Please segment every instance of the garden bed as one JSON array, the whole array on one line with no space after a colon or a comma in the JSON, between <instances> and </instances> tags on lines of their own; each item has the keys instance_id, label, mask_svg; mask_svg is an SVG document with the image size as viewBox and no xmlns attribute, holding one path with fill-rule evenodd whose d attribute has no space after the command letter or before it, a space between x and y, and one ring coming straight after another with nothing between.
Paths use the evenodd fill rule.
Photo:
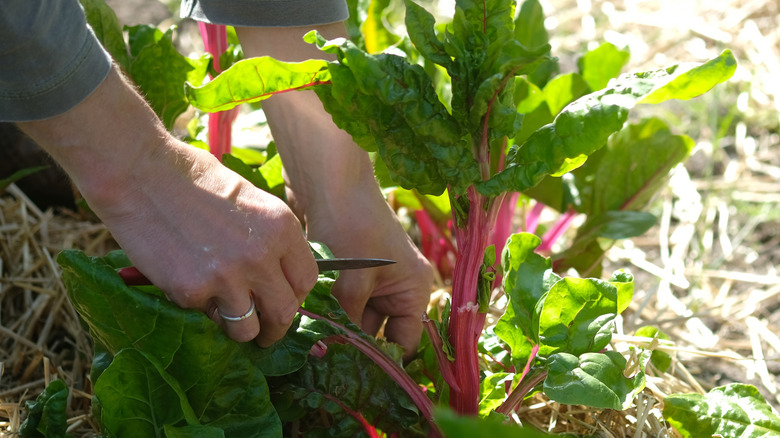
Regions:
<instances>
[{"instance_id":1,"label":"garden bed","mask_svg":"<svg viewBox=\"0 0 780 438\"><path fill-rule=\"evenodd\" d=\"M616 348L640 341L629 336L638 326L656 325L671 337L670 342L659 347L672 355L672 365L666 373L648 371L647 386L630 410L619 412L559 405L536 395L518 413L524 421L546 430L605 436L663 436L676 433L664 425L659 411L664 397L672 393L702 393L729 382L754 384L775 409L780 408L780 277L776 268L780 262L780 141L777 112L780 107L780 89L773 79L780 70L780 8L772 1L723 0L693 3L696 9L669 14L680 2L665 1L649 3L566 1L549 6L555 53L580 53L589 42L623 38L632 49L632 60L650 60L628 66L627 71L647 70L686 60L705 60L718 54L722 48L731 48L741 67L728 85L698 99L682 112L670 106L652 110L698 142L690 159L676 173L649 210L660 218L659 223L643 236L618 243L608 254L609 262L605 272L624 267L636 275L634 301L617 324ZM37 396L51 379L62 378L70 388L71 434L84 437L98 434L91 418L89 368L92 355L89 338L68 301L54 259L60 250L74 247L99 256L116 247L105 227L81 215L63 210L40 210L19 189L12 185L0 196L0 435L17 429L23 417L23 403ZM446 296L448 284L439 284L434 297ZM493 309L496 318L503 309ZM674 21L687 16L688 22Z\"/></svg>"}]
</instances>

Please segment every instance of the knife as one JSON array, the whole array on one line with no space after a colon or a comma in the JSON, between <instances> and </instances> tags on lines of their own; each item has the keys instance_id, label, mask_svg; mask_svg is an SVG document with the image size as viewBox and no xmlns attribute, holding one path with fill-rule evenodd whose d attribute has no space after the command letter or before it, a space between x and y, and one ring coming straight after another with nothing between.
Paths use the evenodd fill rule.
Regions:
<instances>
[{"instance_id":1,"label":"knife","mask_svg":"<svg viewBox=\"0 0 780 438\"><path fill-rule=\"evenodd\" d=\"M362 269L387 265L397 263L393 260L372 258L334 258L330 259L315 259L318 266L319 272L344 270L355 269ZM137 286L152 285L151 281L135 267L128 267L119 269L118 273L127 286Z\"/></svg>"}]
</instances>

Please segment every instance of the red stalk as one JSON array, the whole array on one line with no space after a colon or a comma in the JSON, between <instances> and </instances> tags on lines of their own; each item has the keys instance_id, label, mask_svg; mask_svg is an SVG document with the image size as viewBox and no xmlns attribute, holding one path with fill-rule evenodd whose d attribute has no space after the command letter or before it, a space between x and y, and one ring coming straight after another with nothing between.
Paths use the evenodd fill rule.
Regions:
<instances>
[{"instance_id":1,"label":"red stalk","mask_svg":"<svg viewBox=\"0 0 780 438\"><path fill-rule=\"evenodd\" d=\"M533 347L529 358L526 364L519 380L516 388L512 391L504 402L496 411L505 415L507 415L519 405L523 400L528 392L537 384L541 381L538 376L521 386L530 369L531 365L536 358L540 345L538 344ZM547 373L545 371L540 375L542 379L546 377Z\"/></svg>"},{"instance_id":2,"label":"red stalk","mask_svg":"<svg viewBox=\"0 0 780 438\"><path fill-rule=\"evenodd\" d=\"M361 425L369 436L371 438L381 438L375 427L368 422L360 413L350 408L337 398L329 394L324 394L323 393L324 397L340 406L345 412L357 420Z\"/></svg>"},{"instance_id":3,"label":"red stalk","mask_svg":"<svg viewBox=\"0 0 780 438\"><path fill-rule=\"evenodd\" d=\"M559 217L555 225L543 236L542 241L537 250L537 252L544 253L551 251L553 245L565 232L570 226L577 214L576 210L570 206L565 213Z\"/></svg>"},{"instance_id":4,"label":"red stalk","mask_svg":"<svg viewBox=\"0 0 780 438\"><path fill-rule=\"evenodd\" d=\"M224 154L230 153L232 141L231 131L232 125L238 114L239 107L237 107L226 111L213 113L209 114L208 127L208 141L211 153L221 160ZM212 55L214 69L219 73L222 71L219 61L221 55L227 48L227 35L225 26L199 22L199 27L206 51Z\"/></svg>"},{"instance_id":5,"label":"red stalk","mask_svg":"<svg viewBox=\"0 0 780 438\"><path fill-rule=\"evenodd\" d=\"M329 337L341 340L353 346L370 358L392 378L400 386L405 390L420 411L421 415L427 420L431 428L430 436L435 438L443 436L433 421L432 403L412 378L399 366L391 359L379 349L348 329L344 326L331 320L302 308L299 308L299 313L313 319L324 321L342 330L344 334Z\"/></svg>"},{"instance_id":6,"label":"red stalk","mask_svg":"<svg viewBox=\"0 0 780 438\"><path fill-rule=\"evenodd\" d=\"M422 253L437 269L442 278L448 278L452 268L450 256L457 256L457 252L454 246L450 240L435 222L427 211L423 209L415 211L415 217L420 230L421 240L420 244Z\"/></svg>"},{"instance_id":7,"label":"red stalk","mask_svg":"<svg viewBox=\"0 0 780 438\"><path fill-rule=\"evenodd\" d=\"M457 413L475 416L478 412L478 406L480 379L477 344L484 325L485 314L478 312L477 292L480 267L482 266L485 248L487 247L490 228L490 210L487 198L479 194L473 186L468 188L469 208L467 220L464 228L456 227L456 237L460 254L454 269L452 291L453 298L450 318L449 337L454 349L454 374L460 390L451 389L450 405ZM454 208L452 214L457 214Z\"/></svg>"},{"instance_id":8,"label":"red stalk","mask_svg":"<svg viewBox=\"0 0 780 438\"><path fill-rule=\"evenodd\" d=\"M540 202L536 202L532 208L528 213L526 217L525 224L525 231L529 233L535 233L539 223L541 215L546 205Z\"/></svg>"}]
</instances>

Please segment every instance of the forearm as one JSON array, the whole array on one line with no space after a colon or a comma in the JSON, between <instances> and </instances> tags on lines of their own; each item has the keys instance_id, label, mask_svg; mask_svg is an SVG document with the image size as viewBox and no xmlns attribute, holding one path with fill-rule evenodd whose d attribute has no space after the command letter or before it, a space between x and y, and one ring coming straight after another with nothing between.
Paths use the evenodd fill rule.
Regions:
<instances>
[{"instance_id":1,"label":"forearm","mask_svg":"<svg viewBox=\"0 0 780 438\"><path fill-rule=\"evenodd\" d=\"M116 70L112 69L107 78L82 103L62 114L45 120L18 123L19 127L31 137L63 167L86 198L97 205L115 203L114 199L140 170L139 163L146 163L168 135L152 110L137 93Z\"/></svg>"},{"instance_id":2,"label":"forearm","mask_svg":"<svg viewBox=\"0 0 780 438\"><path fill-rule=\"evenodd\" d=\"M367 153L353 142L351 136L336 126L313 91L302 91L274 96L263 103L263 108L267 115L274 139L285 166L286 183L294 195L294 208L299 215L312 215L312 209L337 205L357 189L363 192L377 190L372 167ZM249 57L268 56L290 62L296 62L314 58L333 59L333 55L319 51L316 46L302 42L302 37L309 27L291 28L237 28L245 54ZM342 22L316 27L327 39L346 35Z\"/></svg>"}]
</instances>

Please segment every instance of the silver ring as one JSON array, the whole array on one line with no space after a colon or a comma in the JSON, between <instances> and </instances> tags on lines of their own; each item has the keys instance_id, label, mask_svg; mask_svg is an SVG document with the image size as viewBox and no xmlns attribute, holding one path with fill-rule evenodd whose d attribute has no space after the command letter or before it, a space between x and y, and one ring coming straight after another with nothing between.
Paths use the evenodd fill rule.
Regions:
<instances>
[{"instance_id":1,"label":"silver ring","mask_svg":"<svg viewBox=\"0 0 780 438\"><path fill-rule=\"evenodd\" d=\"M244 314L240 316L236 317L226 316L218 309L216 310L221 318L226 321L235 322L244 320L252 316L255 312L255 303L252 298L250 301L250 307L248 311Z\"/></svg>"}]
</instances>

